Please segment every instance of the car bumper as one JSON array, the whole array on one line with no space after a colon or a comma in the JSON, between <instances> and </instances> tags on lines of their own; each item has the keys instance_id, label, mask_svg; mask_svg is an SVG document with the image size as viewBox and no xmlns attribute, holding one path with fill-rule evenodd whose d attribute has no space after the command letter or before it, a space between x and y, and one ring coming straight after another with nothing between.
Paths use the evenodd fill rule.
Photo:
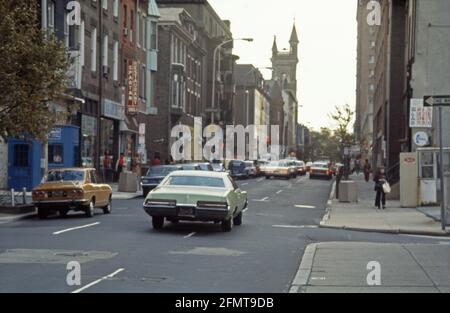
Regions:
<instances>
[{"instance_id":1,"label":"car bumper","mask_svg":"<svg viewBox=\"0 0 450 313\"><path fill-rule=\"evenodd\" d=\"M146 189L149 190L155 189L159 184L147 184L141 183L141 187Z\"/></svg>"},{"instance_id":2,"label":"car bumper","mask_svg":"<svg viewBox=\"0 0 450 313\"><path fill-rule=\"evenodd\" d=\"M192 208L192 215L184 215L180 213L180 209L187 208L182 206L173 207L165 206L150 206L144 205L144 209L147 214L153 217L165 217L169 219L185 220L190 221L219 221L224 220L230 218L231 214L228 209L209 209L205 208L193 207L189 206L188 208Z\"/></svg>"},{"instance_id":3,"label":"car bumper","mask_svg":"<svg viewBox=\"0 0 450 313\"><path fill-rule=\"evenodd\" d=\"M313 172L309 174L314 177L319 177L328 178L332 176L332 174L331 173L317 172Z\"/></svg>"},{"instance_id":4,"label":"car bumper","mask_svg":"<svg viewBox=\"0 0 450 313\"><path fill-rule=\"evenodd\" d=\"M33 203L36 207L40 208L53 209L60 209L75 208L89 205L90 201L89 199L76 199L72 200L39 200L33 201Z\"/></svg>"},{"instance_id":5,"label":"car bumper","mask_svg":"<svg viewBox=\"0 0 450 313\"><path fill-rule=\"evenodd\" d=\"M266 172L265 174L266 176L277 177L290 177L291 175L291 173L284 173L270 172Z\"/></svg>"}]
</instances>

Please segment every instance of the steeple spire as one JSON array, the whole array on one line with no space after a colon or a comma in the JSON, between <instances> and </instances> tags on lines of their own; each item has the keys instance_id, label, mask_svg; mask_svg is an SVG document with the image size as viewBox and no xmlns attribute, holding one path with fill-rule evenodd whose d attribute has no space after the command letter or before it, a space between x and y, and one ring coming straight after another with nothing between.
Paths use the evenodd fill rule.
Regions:
<instances>
[{"instance_id":1,"label":"steeple spire","mask_svg":"<svg viewBox=\"0 0 450 313\"><path fill-rule=\"evenodd\" d=\"M291 46L293 44L298 44L299 42L298 36L297 33L295 23L295 19L294 22L293 27L290 39Z\"/></svg>"},{"instance_id":2,"label":"steeple spire","mask_svg":"<svg viewBox=\"0 0 450 313\"><path fill-rule=\"evenodd\" d=\"M272 51L274 54L278 52L277 44L276 40L276 36L274 36L273 47L272 46Z\"/></svg>"}]
</instances>

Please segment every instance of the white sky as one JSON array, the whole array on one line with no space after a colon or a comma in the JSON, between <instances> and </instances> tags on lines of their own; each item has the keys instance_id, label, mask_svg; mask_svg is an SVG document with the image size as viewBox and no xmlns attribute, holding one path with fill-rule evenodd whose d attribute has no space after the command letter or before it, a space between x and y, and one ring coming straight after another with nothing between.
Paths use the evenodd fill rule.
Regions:
<instances>
[{"instance_id":1,"label":"white sky","mask_svg":"<svg viewBox=\"0 0 450 313\"><path fill-rule=\"evenodd\" d=\"M259 67L272 66L270 61L273 36L277 36L278 49L289 48L289 39L295 17L299 38L298 97L300 102L299 121L308 126L318 129L323 126L328 127L332 126L328 116L335 106L347 103L355 107L357 28L356 16L357 0L326 1L297 0L208 0L222 19L230 19L234 38L251 37L255 39L254 43L236 42L234 52L241 57L238 63L249 63ZM270 71L263 71L267 79L271 76Z\"/></svg>"}]
</instances>

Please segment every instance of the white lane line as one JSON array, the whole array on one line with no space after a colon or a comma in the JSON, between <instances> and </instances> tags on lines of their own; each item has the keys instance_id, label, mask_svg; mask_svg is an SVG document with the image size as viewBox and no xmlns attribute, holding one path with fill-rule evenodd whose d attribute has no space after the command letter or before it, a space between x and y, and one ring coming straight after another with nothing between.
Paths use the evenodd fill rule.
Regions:
<instances>
[{"instance_id":1,"label":"white lane line","mask_svg":"<svg viewBox=\"0 0 450 313\"><path fill-rule=\"evenodd\" d=\"M243 183L242 186L245 186L249 184L250 183Z\"/></svg>"},{"instance_id":2,"label":"white lane line","mask_svg":"<svg viewBox=\"0 0 450 313\"><path fill-rule=\"evenodd\" d=\"M278 194L279 194L283 192L283 190L280 190L275 193Z\"/></svg>"},{"instance_id":3,"label":"white lane line","mask_svg":"<svg viewBox=\"0 0 450 313\"><path fill-rule=\"evenodd\" d=\"M70 228L59 231L53 233L53 235L57 235L68 232L75 230L83 229L86 228L95 226L100 224L100 222L95 222L97 223L94 223L86 225Z\"/></svg>"},{"instance_id":4,"label":"white lane line","mask_svg":"<svg viewBox=\"0 0 450 313\"><path fill-rule=\"evenodd\" d=\"M108 279L112 278L121 272L124 271L124 268L121 268L116 271L95 281L90 283L87 285L83 287L72 292L73 293L79 293L101 282Z\"/></svg>"},{"instance_id":5,"label":"white lane line","mask_svg":"<svg viewBox=\"0 0 450 313\"><path fill-rule=\"evenodd\" d=\"M300 208L311 209L315 209L316 207L317 206L302 205L295 205L296 208Z\"/></svg>"},{"instance_id":6,"label":"white lane line","mask_svg":"<svg viewBox=\"0 0 450 313\"><path fill-rule=\"evenodd\" d=\"M257 180L257 182L261 182L265 179L263 178L261 178Z\"/></svg>"},{"instance_id":7,"label":"white lane line","mask_svg":"<svg viewBox=\"0 0 450 313\"><path fill-rule=\"evenodd\" d=\"M197 233L195 232L193 232L191 233L186 236L184 236L184 240L185 239L192 237Z\"/></svg>"},{"instance_id":8,"label":"white lane line","mask_svg":"<svg viewBox=\"0 0 450 313\"><path fill-rule=\"evenodd\" d=\"M250 201L259 202L266 202L269 198L270 197L266 197L262 199L254 199Z\"/></svg>"},{"instance_id":9,"label":"white lane line","mask_svg":"<svg viewBox=\"0 0 450 313\"><path fill-rule=\"evenodd\" d=\"M248 208L247 208L243 210L243 213L246 213L248 210Z\"/></svg>"},{"instance_id":10,"label":"white lane line","mask_svg":"<svg viewBox=\"0 0 450 313\"><path fill-rule=\"evenodd\" d=\"M318 227L319 226L313 225L303 225L299 226L295 225L272 225L272 227L277 228L297 229L317 229Z\"/></svg>"}]
</instances>

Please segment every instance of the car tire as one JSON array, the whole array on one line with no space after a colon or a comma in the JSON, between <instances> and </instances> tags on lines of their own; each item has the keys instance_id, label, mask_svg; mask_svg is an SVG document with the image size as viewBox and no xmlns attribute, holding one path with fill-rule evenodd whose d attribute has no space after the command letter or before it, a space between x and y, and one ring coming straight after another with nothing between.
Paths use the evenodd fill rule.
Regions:
<instances>
[{"instance_id":1,"label":"car tire","mask_svg":"<svg viewBox=\"0 0 450 313\"><path fill-rule=\"evenodd\" d=\"M47 218L49 214L49 211L47 209L43 208L38 208L38 218L42 220Z\"/></svg>"},{"instance_id":2,"label":"car tire","mask_svg":"<svg viewBox=\"0 0 450 313\"><path fill-rule=\"evenodd\" d=\"M92 218L94 216L95 212L95 206L93 201L91 200L89 204L85 209L85 216L88 218Z\"/></svg>"},{"instance_id":3,"label":"car tire","mask_svg":"<svg viewBox=\"0 0 450 313\"><path fill-rule=\"evenodd\" d=\"M111 214L112 212L112 200L110 195L108 202L108 203L103 209L103 213L106 214Z\"/></svg>"},{"instance_id":4,"label":"car tire","mask_svg":"<svg viewBox=\"0 0 450 313\"><path fill-rule=\"evenodd\" d=\"M233 220L233 224L237 226L238 226L242 225L243 215L241 211L239 214L239 215L236 216Z\"/></svg>"},{"instance_id":5,"label":"car tire","mask_svg":"<svg viewBox=\"0 0 450 313\"><path fill-rule=\"evenodd\" d=\"M152 225L154 229L159 230L163 229L164 225L164 217L157 216L153 216L152 219Z\"/></svg>"},{"instance_id":6,"label":"car tire","mask_svg":"<svg viewBox=\"0 0 450 313\"><path fill-rule=\"evenodd\" d=\"M230 232L232 230L233 226L233 218L231 218L227 220L223 220L221 223L221 228L223 232Z\"/></svg>"},{"instance_id":7,"label":"car tire","mask_svg":"<svg viewBox=\"0 0 450 313\"><path fill-rule=\"evenodd\" d=\"M70 209L61 209L60 211L59 209L59 213L58 211L60 217L65 218L67 217L69 210Z\"/></svg>"}]
</instances>

